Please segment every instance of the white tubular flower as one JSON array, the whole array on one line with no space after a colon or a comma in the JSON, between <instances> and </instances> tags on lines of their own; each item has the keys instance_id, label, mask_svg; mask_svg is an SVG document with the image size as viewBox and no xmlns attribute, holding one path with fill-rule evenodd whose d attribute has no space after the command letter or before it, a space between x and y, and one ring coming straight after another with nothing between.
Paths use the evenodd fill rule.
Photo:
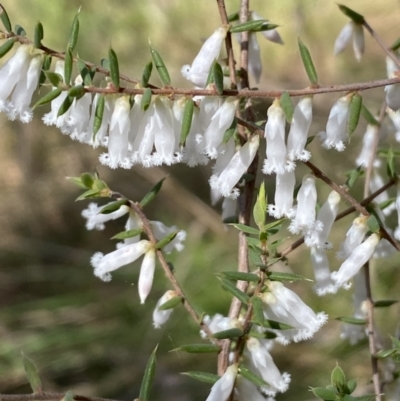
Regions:
<instances>
[{"instance_id":1,"label":"white tubular flower","mask_svg":"<svg viewBox=\"0 0 400 401\"><path fill-rule=\"evenodd\" d=\"M350 102L350 97L344 96L339 99L333 106L330 112L327 123L326 128L326 132L319 132L322 142L322 146L328 149L334 148L338 151L343 151L345 148L345 144L348 140L347 129L347 124Z\"/></svg>"},{"instance_id":2,"label":"white tubular flower","mask_svg":"<svg viewBox=\"0 0 400 401\"><path fill-rule=\"evenodd\" d=\"M94 268L94 275L105 281L110 281L111 277L110 272L118 269L123 266L133 262L139 258L140 256L149 251L152 247L151 241L142 240L136 243L124 246L106 255L100 252L94 254L91 259L91 263Z\"/></svg>"},{"instance_id":3,"label":"white tubular flower","mask_svg":"<svg viewBox=\"0 0 400 401\"><path fill-rule=\"evenodd\" d=\"M268 119L265 127L266 149L266 157L263 167L263 173L266 174L277 173L282 174L286 171L294 170L295 164L287 161L287 153L285 141L285 118L284 113L279 103L279 99L275 99L275 100L268 110Z\"/></svg>"},{"instance_id":4,"label":"white tubular flower","mask_svg":"<svg viewBox=\"0 0 400 401\"><path fill-rule=\"evenodd\" d=\"M261 75L262 69L262 65L260 53L260 49L257 38L256 34L249 32L248 37L248 68L250 73L254 78L257 84L259 82Z\"/></svg>"},{"instance_id":5,"label":"white tubular flower","mask_svg":"<svg viewBox=\"0 0 400 401\"><path fill-rule=\"evenodd\" d=\"M374 192L381 188L385 183L382 177L376 169L372 170L372 175L370 181L370 192ZM384 191L375 198L374 201L377 205L388 200L389 196L387 191ZM388 216L391 212L395 210L396 206L395 203L392 203L384 209L383 208L382 212L384 216Z\"/></svg>"},{"instance_id":6,"label":"white tubular flower","mask_svg":"<svg viewBox=\"0 0 400 401\"><path fill-rule=\"evenodd\" d=\"M302 185L297 195L297 206L294 219L292 221L288 229L291 233L296 234L303 230L304 231L309 231L315 229L320 229L320 224L316 224L315 217L316 217L316 213L315 209L317 200L317 193L315 185L315 180L313 176L309 175L305 175L302 181Z\"/></svg>"},{"instance_id":7,"label":"white tubular flower","mask_svg":"<svg viewBox=\"0 0 400 401\"><path fill-rule=\"evenodd\" d=\"M254 160L256 154L259 146L259 138L256 134L246 142L235 154L232 158L229 163L219 176L213 175L210 179L210 185L212 189L219 192L222 196L236 199L239 195L239 190L235 186Z\"/></svg>"},{"instance_id":8,"label":"white tubular flower","mask_svg":"<svg viewBox=\"0 0 400 401\"><path fill-rule=\"evenodd\" d=\"M396 84L392 85L388 85L385 87L386 97L386 102L389 108L393 110L394 111L398 111L400 108L400 86L399 84ZM397 76L398 75L393 76L389 78L393 78Z\"/></svg>"},{"instance_id":9,"label":"white tubular flower","mask_svg":"<svg viewBox=\"0 0 400 401\"><path fill-rule=\"evenodd\" d=\"M295 330L274 331L278 336L276 340L283 344L287 344L291 338L296 342L303 340L310 339L326 322L328 317L323 311L317 314L308 306L303 302L299 296L289 289L284 286L281 282L270 282L266 282L270 291L261 295L264 302L264 314L266 318L280 322L292 326ZM288 336L293 337L288 339Z\"/></svg>"},{"instance_id":10,"label":"white tubular flower","mask_svg":"<svg viewBox=\"0 0 400 401\"><path fill-rule=\"evenodd\" d=\"M211 332L214 333L231 329L236 328L242 328L242 327L238 319L234 319L224 316L220 314L216 314L211 317L209 315L205 315L203 319L204 324L206 324ZM207 334L202 330L200 330L200 334L203 339L207 338Z\"/></svg>"},{"instance_id":11,"label":"white tubular flower","mask_svg":"<svg viewBox=\"0 0 400 401\"><path fill-rule=\"evenodd\" d=\"M293 196L295 184L295 175L293 171L276 175L276 183L274 199L275 204L268 205L268 213L275 218L278 219L284 216L291 218L294 216L295 211L293 207Z\"/></svg>"},{"instance_id":12,"label":"white tubular flower","mask_svg":"<svg viewBox=\"0 0 400 401\"><path fill-rule=\"evenodd\" d=\"M235 154L236 150L235 141L231 137L227 143L223 143L219 146L217 150L218 152L218 156L215 163L213 167L212 166L213 175L218 176L224 171Z\"/></svg>"},{"instance_id":13,"label":"white tubular flower","mask_svg":"<svg viewBox=\"0 0 400 401\"><path fill-rule=\"evenodd\" d=\"M200 106L199 118L201 129L199 132L205 131L209 125L214 115L219 109L222 105L222 101L221 98L212 96L206 96L201 99Z\"/></svg>"},{"instance_id":14,"label":"white tubular flower","mask_svg":"<svg viewBox=\"0 0 400 401\"><path fill-rule=\"evenodd\" d=\"M366 131L363 137L363 143L361 151L359 155L356 160L356 166L360 166L367 167L371 161L371 157L373 157L373 146L374 140L378 127L375 125L368 124Z\"/></svg>"},{"instance_id":15,"label":"white tubular flower","mask_svg":"<svg viewBox=\"0 0 400 401\"><path fill-rule=\"evenodd\" d=\"M323 296L327 294L334 294L337 292L338 288L334 282L331 278L331 273L328 260L325 249L316 247L311 247L311 262L313 267L315 280L316 283L313 288L315 292L318 296Z\"/></svg>"},{"instance_id":16,"label":"white tubular flower","mask_svg":"<svg viewBox=\"0 0 400 401\"><path fill-rule=\"evenodd\" d=\"M261 376L268 384L268 386L262 386L261 389L263 393L269 396L275 396L277 392L286 392L291 379L289 374L285 372L282 375L276 366L269 352L268 340L259 340L251 336L246 342L246 346L251 365L256 369Z\"/></svg>"},{"instance_id":17,"label":"white tubular flower","mask_svg":"<svg viewBox=\"0 0 400 401\"><path fill-rule=\"evenodd\" d=\"M140 228L142 228L143 224L141 220L135 212L130 209L129 212L129 216L127 221L125 225L125 229L126 231L131 230L136 230ZM132 244L138 242L140 239L140 234L137 234L139 235L133 237L127 238L121 243L116 246L124 246L128 244Z\"/></svg>"},{"instance_id":18,"label":"white tubular flower","mask_svg":"<svg viewBox=\"0 0 400 401\"><path fill-rule=\"evenodd\" d=\"M175 250L179 252L184 249L184 245L182 243L186 238L186 232L182 230L179 231L176 226L167 227L164 223L157 221L150 221L150 222L154 235L157 240L161 240L166 236L178 230L178 232L174 240L164 247L163 250L168 254Z\"/></svg>"},{"instance_id":19,"label":"white tubular flower","mask_svg":"<svg viewBox=\"0 0 400 401\"><path fill-rule=\"evenodd\" d=\"M26 77L32 58L31 52L32 48L27 45L23 45L18 48L16 53L12 56L0 70L0 111L10 112L10 107L9 100L12 93L15 90L19 83L25 81L25 85L27 84ZM23 82L18 91L18 95L23 89ZM13 113L10 114L12 117Z\"/></svg>"},{"instance_id":20,"label":"white tubular flower","mask_svg":"<svg viewBox=\"0 0 400 401\"><path fill-rule=\"evenodd\" d=\"M228 367L225 372L219 380L212 386L211 391L209 395L205 401L226 401L231 394L233 389L238 371L238 364L233 364Z\"/></svg>"},{"instance_id":21,"label":"white tubular flower","mask_svg":"<svg viewBox=\"0 0 400 401\"><path fill-rule=\"evenodd\" d=\"M239 401L269 401L261 394L256 385L244 378L239 374L236 379L235 387L234 392L234 400ZM269 398L270 401L273 399Z\"/></svg>"},{"instance_id":22,"label":"white tubular flower","mask_svg":"<svg viewBox=\"0 0 400 401\"><path fill-rule=\"evenodd\" d=\"M396 228L394 232L394 236L399 242L400 240L400 187L398 187L397 191L397 195L395 203L397 213L398 223Z\"/></svg>"},{"instance_id":23,"label":"white tubular flower","mask_svg":"<svg viewBox=\"0 0 400 401\"><path fill-rule=\"evenodd\" d=\"M141 107L142 95L135 95L134 99L134 103L130 111L130 122L131 124L129 133L128 138L129 148L130 152L132 152L134 144L135 139L138 133L140 123L144 114L144 112Z\"/></svg>"},{"instance_id":24,"label":"white tubular flower","mask_svg":"<svg viewBox=\"0 0 400 401\"><path fill-rule=\"evenodd\" d=\"M179 98L173 102L172 108L173 122L173 126L175 137L175 151L179 151L180 137L180 136L185 105L187 100L185 97L181 97ZM193 122L193 117L192 120Z\"/></svg>"},{"instance_id":25,"label":"white tubular flower","mask_svg":"<svg viewBox=\"0 0 400 401\"><path fill-rule=\"evenodd\" d=\"M293 116L293 120L290 128L287 145L287 151L289 160L294 161L296 160L307 161L311 158L311 153L304 149L306 144L309 130L312 120L312 97L305 97L296 105Z\"/></svg>"},{"instance_id":26,"label":"white tubular flower","mask_svg":"<svg viewBox=\"0 0 400 401\"><path fill-rule=\"evenodd\" d=\"M368 230L366 222L368 218L364 216L361 216L353 220L352 226L350 228L347 232L345 241L341 244L340 251L336 253L337 258L343 260L348 258L355 248L361 244Z\"/></svg>"},{"instance_id":27,"label":"white tubular flower","mask_svg":"<svg viewBox=\"0 0 400 401\"><path fill-rule=\"evenodd\" d=\"M109 221L114 220L128 213L130 209L127 205L122 205L119 209L111 213L105 214L100 213L101 209L114 202L110 202L109 204L100 206L93 202L88 205L87 209L84 209L81 214L86 220L86 228L89 230L97 229L95 230L104 230L105 226L104 223Z\"/></svg>"},{"instance_id":28,"label":"white tubular flower","mask_svg":"<svg viewBox=\"0 0 400 401\"><path fill-rule=\"evenodd\" d=\"M146 299L150 292L152 287L153 281L156 262L156 253L154 248L150 248L145 254L141 267L139 276L138 285L138 291L141 302L141 304L144 304Z\"/></svg>"},{"instance_id":29,"label":"white tubular flower","mask_svg":"<svg viewBox=\"0 0 400 401\"><path fill-rule=\"evenodd\" d=\"M398 111L396 112L389 108L387 108L387 113L391 120L393 124L396 131L395 134L395 138L397 142L400 142L400 112Z\"/></svg>"},{"instance_id":30,"label":"white tubular flower","mask_svg":"<svg viewBox=\"0 0 400 401\"><path fill-rule=\"evenodd\" d=\"M365 44L363 26L352 21L351 21L347 24L346 24L339 34L335 42L334 49L335 56L336 55L344 51L350 40L353 35L353 49L356 59L360 62L364 52Z\"/></svg>"},{"instance_id":31,"label":"white tubular flower","mask_svg":"<svg viewBox=\"0 0 400 401\"><path fill-rule=\"evenodd\" d=\"M347 289L351 288L351 284L347 282L356 275L361 268L372 256L380 240L380 236L378 234L374 233L365 240L365 241L355 248L348 258L344 261L337 272L333 272L331 276L338 286Z\"/></svg>"},{"instance_id":32,"label":"white tubular flower","mask_svg":"<svg viewBox=\"0 0 400 401\"><path fill-rule=\"evenodd\" d=\"M199 146L203 153L207 154L211 159L216 159L218 155L218 147L222 142L225 131L230 127L233 121L235 114L238 101L232 98L227 98L223 104L212 117L210 123L204 133L204 135Z\"/></svg>"},{"instance_id":33,"label":"white tubular flower","mask_svg":"<svg viewBox=\"0 0 400 401\"><path fill-rule=\"evenodd\" d=\"M109 130L108 153L103 153L99 158L101 163L114 169L120 167L128 169L133 166L128 156L128 137L130 129L130 120L129 115L130 109L129 96L122 96L116 100L114 110L111 117Z\"/></svg>"},{"instance_id":34,"label":"white tubular flower","mask_svg":"<svg viewBox=\"0 0 400 401\"><path fill-rule=\"evenodd\" d=\"M396 71L400 69L399 68L392 58L388 56L386 56L386 64L387 76L389 77L393 76Z\"/></svg>"},{"instance_id":35,"label":"white tubular flower","mask_svg":"<svg viewBox=\"0 0 400 401\"><path fill-rule=\"evenodd\" d=\"M38 86L43 60L42 56L34 56L31 60L26 75L21 76L21 80L16 85L11 97L11 101L8 106L8 117L12 120L18 117L21 122L26 123L31 122L33 115L33 111L29 108L33 94Z\"/></svg>"},{"instance_id":36,"label":"white tubular flower","mask_svg":"<svg viewBox=\"0 0 400 401\"><path fill-rule=\"evenodd\" d=\"M181 70L183 77L195 85L195 86L204 88L206 84L209 72L213 62L217 59L220 53L222 45L227 33L229 26L223 26L225 27L218 28L204 43L198 54L192 63L192 65L184 65Z\"/></svg>"},{"instance_id":37,"label":"white tubular flower","mask_svg":"<svg viewBox=\"0 0 400 401\"><path fill-rule=\"evenodd\" d=\"M173 310L173 308L166 310L160 310L159 308L168 301L173 298L178 296L178 295L175 291L171 290L169 290L159 299L153 312L153 322L154 328L159 328L164 324L167 322L171 315Z\"/></svg>"}]
</instances>

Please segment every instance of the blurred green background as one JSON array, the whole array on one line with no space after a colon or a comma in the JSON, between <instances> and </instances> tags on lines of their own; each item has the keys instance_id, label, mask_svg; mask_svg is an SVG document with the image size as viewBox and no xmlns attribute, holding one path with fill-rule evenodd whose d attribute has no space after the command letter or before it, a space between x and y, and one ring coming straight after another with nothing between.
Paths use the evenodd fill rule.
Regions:
<instances>
[{"instance_id":1,"label":"blurred green background","mask_svg":"<svg viewBox=\"0 0 400 401\"><path fill-rule=\"evenodd\" d=\"M64 391L71 389L76 393L126 399L137 398L144 366L153 348L159 343L156 383L152 395L153 400L204 400L209 391L209 385L195 382L179 373L191 370L216 371L215 357L168 352L181 344L199 341L198 330L182 309L174 311L171 320L160 330L152 329L151 316L156 302L169 286L159 268L151 295L145 305L140 305L136 287L140 262L115 272L110 283L103 283L91 274L90 257L96 251L109 252L115 248L109 238L123 229L123 221L110 222L104 231L87 232L80 214L87 204L73 202L80 192L64 178L96 169L112 188L138 201L163 175L170 174L156 201L148 209L149 218L177 225L188 232L185 250L168 258L174 263L177 277L197 310L208 314L227 313L230 298L218 285L214 272L235 269L237 238L233 229L226 229L220 222L219 211L210 208L208 182L211 167L190 169L185 166L147 170L137 167L129 171L111 171L98 164L99 151L72 141L54 128L44 126L39 119L44 111L38 109L33 123L25 125L0 117L1 193L0 214L0 388L3 393L29 392L20 357L22 351L33 359L38 366L46 391ZM3 2L13 23L22 25L30 38L38 19L44 24L45 45L63 51L67 43L70 24L79 6L81 27L77 48L81 58L98 63L106 55L110 43L119 56L121 72L139 78L143 67L149 61L148 40L160 51L169 69L174 86L187 85L180 76L181 66L192 61L202 43L220 24L215 0L80 0L15 0ZM355 59L350 48L336 59L333 55L333 41L347 20L331 0L251 1L253 9L279 25L285 46L275 45L259 37L264 67L259 89L301 88L309 85L297 50L297 34L307 44L313 56L322 85L385 78L384 54L370 37L366 36L366 54L360 64ZM340 325L334 317L351 315L351 291L318 299L311 291L312 283L291 285L316 310L325 310L332 319L311 341L274 349L273 356L278 368L293 375L289 392L279 396L280 400L312 400L307 386L327 385L331 369L339 362L351 378L358 378L361 392L368 389L370 370L367 342L352 347L339 339ZM395 0L372 2L353 0L344 4L363 14L389 45L400 35L400 3ZM343 172L353 167L365 126L362 120L347 151L342 154L322 150L316 140L312 145L313 162L339 183L344 183ZM399 260L394 257L377 264L373 270L375 299L389 299L398 297ZM319 96L314 103L315 116L311 136L323 129L330 108L337 94ZM398 323L398 306L376 311L377 324L382 333L394 333ZM312 278L308 250L301 248L290 257L290 267L281 267ZM364 101L371 111L379 110L383 89L366 92ZM340 243L354 215L339 223L331 238L336 245ZM257 102L258 118L265 118L267 102ZM318 188L322 203L330 190L319 182ZM236 11L240 1L227 1L228 13ZM264 177L271 197L274 185L272 177ZM306 169L299 165L297 172L299 182ZM361 183L352 192L361 198ZM396 222L393 214L387 223L394 228ZM332 269L339 267L332 252Z\"/></svg>"}]
</instances>

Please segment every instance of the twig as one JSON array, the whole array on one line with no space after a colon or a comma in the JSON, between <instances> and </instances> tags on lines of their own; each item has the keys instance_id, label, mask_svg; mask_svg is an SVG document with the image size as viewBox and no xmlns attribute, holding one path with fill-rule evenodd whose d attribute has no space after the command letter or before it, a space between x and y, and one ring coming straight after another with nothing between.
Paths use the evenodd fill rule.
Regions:
<instances>
[{"instance_id":1,"label":"twig","mask_svg":"<svg viewBox=\"0 0 400 401\"><path fill-rule=\"evenodd\" d=\"M65 395L64 393L60 393L40 392L41 393L8 395L9 394L0 394L0 401L55 401L62 400ZM73 398L76 401L121 401L119 400L110 399L104 398L87 396L79 395L74 395Z\"/></svg>"}]
</instances>

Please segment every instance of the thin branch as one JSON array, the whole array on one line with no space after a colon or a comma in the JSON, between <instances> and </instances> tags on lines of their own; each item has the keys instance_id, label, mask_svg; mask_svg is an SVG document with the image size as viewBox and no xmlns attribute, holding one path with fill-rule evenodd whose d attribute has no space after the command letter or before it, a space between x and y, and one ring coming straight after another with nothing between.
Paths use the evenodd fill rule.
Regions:
<instances>
[{"instance_id":1,"label":"thin branch","mask_svg":"<svg viewBox=\"0 0 400 401\"><path fill-rule=\"evenodd\" d=\"M64 393L60 393L40 392L42 393L24 394L9 395L7 394L0 394L0 401L55 401L62 400L65 395ZM81 395L74 395L73 398L76 401L121 401L119 400L109 399L105 398L85 396Z\"/></svg>"}]
</instances>

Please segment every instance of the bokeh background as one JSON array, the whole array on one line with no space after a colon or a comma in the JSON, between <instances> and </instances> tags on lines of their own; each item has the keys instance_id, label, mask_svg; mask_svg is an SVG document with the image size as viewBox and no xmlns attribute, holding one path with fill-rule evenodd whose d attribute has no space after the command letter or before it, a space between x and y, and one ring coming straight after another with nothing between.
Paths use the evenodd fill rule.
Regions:
<instances>
[{"instance_id":1,"label":"bokeh background","mask_svg":"<svg viewBox=\"0 0 400 401\"><path fill-rule=\"evenodd\" d=\"M179 374L189 370L216 371L216 360L214 355L189 355L169 351L184 343L199 342L198 330L183 310L175 310L171 319L160 331L152 329L151 314L157 300L169 286L159 269L151 295L145 305L140 305L136 288L140 262L116 271L110 284L102 282L92 275L90 257L95 251L109 252L116 246L108 239L123 229L123 221L110 222L104 231L87 232L81 214L86 202L74 202L80 191L65 178L96 169L112 188L138 201L162 176L169 175L156 201L146 210L152 219L179 226L188 232L185 251L169 258L174 264L177 276L198 311L210 314L227 312L230 298L219 286L213 273L236 269L236 232L221 225L218 208L210 207L208 180L210 167L191 169L181 165L166 169L109 170L98 163L99 151L72 141L55 128L43 126L40 119L47 109L36 110L34 121L28 125L9 121L1 114L0 157L0 391L10 393L30 392L20 358L21 350L35 361L46 389L125 399L137 398L144 366L153 348L159 343L158 364L152 400L204 400L211 387ZM201 46L201 40L209 36L220 24L215 0L55 0L5 0L3 4L14 24L22 25L30 38L38 19L43 23L46 45L61 51L65 49L72 20L79 6L81 27L77 49L81 58L99 63L111 45L119 56L121 72L139 78L143 67L149 61L148 40L160 51L169 69L173 84L187 86L180 75L180 66L191 62ZM308 83L297 49L297 35L301 37L310 49L322 84L345 83L383 78L386 74L384 54L367 34L365 56L360 64L356 61L350 48L338 58L333 56L333 41L347 20L332 0L254 0L251 7L278 25L285 45L279 46L259 37L264 67L259 89L303 88ZM291 285L314 309L329 312L330 322L310 341L274 349L273 355L278 368L293 375L289 392L279 396L280 400L313 400L307 386L328 385L330 371L338 361L351 378L359 378L360 392L369 390L370 367L367 342L352 346L339 339L341 325L334 317L351 315L351 292L341 291L339 295L317 298L311 290L312 283ZM396 0L373 2L354 0L344 4L363 14L388 45L400 36L400 2ZM315 140L311 145L314 162L339 183L344 183L344 171L353 168L366 123L362 121L345 153L326 152ZM398 298L399 258L395 257L373 263L374 295L376 299ZM397 305L377 311L376 321L386 345L389 340L388 333L394 334L400 318ZM338 94L318 96L314 102L315 116L311 130L313 136L323 129L330 109ZM301 248L290 257L290 265L281 267L312 278L308 250ZM379 110L383 89L366 92L364 103L374 112ZM355 215L339 222L331 238L337 247ZM265 118L268 101L257 101L256 108L260 119ZM322 203L330 190L319 182L318 190ZM229 13L237 11L239 1L226 0ZM272 177L264 177L271 197L274 186ZM387 143L399 147L392 139L393 128L389 127ZM361 198L361 182L351 192ZM299 165L297 172L299 182L306 169ZM395 227L396 217L391 214L387 225ZM332 267L339 267L332 251Z\"/></svg>"}]
</instances>

